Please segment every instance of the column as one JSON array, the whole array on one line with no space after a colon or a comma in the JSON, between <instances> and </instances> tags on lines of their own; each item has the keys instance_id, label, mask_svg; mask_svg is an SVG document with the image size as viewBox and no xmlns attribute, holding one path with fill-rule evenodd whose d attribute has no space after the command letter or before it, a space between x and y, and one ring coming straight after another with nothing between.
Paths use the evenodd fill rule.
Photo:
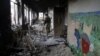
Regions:
<instances>
[{"instance_id":1,"label":"column","mask_svg":"<svg viewBox=\"0 0 100 56\"><path fill-rule=\"evenodd\" d=\"M54 10L54 34L55 36L59 36L63 34L64 23L65 17L65 7L55 7Z\"/></svg>"}]
</instances>

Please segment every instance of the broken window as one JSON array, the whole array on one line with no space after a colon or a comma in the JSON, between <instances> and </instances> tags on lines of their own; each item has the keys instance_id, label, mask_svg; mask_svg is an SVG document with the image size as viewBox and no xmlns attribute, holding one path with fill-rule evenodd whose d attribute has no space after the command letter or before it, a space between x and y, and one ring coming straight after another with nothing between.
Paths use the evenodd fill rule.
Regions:
<instances>
[{"instance_id":1,"label":"broken window","mask_svg":"<svg viewBox=\"0 0 100 56\"><path fill-rule=\"evenodd\" d=\"M13 25L17 25L18 23L18 12L17 5L17 1L15 0L11 0L11 24Z\"/></svg>"}]
</instances>

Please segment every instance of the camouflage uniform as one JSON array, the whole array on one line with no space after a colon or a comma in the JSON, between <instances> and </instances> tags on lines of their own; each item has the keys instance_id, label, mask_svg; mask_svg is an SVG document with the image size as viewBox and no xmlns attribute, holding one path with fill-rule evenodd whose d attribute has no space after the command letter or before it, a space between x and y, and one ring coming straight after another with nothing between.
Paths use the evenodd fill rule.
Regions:
<instances>
[{"instance_id":1,"label":"camouflage uniform","mask_svg":"<svg viewBox=\"0 0 100 56\"><path fill-rule=\"evenodd\" d=\"M44 20L44 24L46 24L46 28L47 34L50 33L50 27L51 21L49 17L46 17L45 22Z\"/></svg>"}]
</instances>

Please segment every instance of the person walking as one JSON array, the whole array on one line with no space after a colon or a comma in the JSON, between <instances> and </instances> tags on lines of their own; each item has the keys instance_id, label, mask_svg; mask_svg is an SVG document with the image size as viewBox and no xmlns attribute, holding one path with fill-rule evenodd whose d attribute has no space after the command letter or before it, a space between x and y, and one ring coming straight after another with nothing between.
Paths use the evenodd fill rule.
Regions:
<instances>
[{"instance_id":1,"label":"person walking","mask_svg":"<svg viewBox=\"0 0 100 56\"><path fill-rule=\"evenodd\" d=\"M46 25L46 29L47 37L50 32L51 23L51 19L48 15L47 13L46 15L46 19L45 17L44 25Z\"/></svg>"}]
</instances>

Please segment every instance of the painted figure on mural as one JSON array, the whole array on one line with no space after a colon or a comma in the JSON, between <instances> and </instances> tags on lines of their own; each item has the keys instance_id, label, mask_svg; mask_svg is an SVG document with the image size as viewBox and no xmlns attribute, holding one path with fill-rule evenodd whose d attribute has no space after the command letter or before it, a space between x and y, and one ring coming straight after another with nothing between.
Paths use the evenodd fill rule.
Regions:
<instances>
[{"instance_id":1,"label":"painted figure on mural","mask_svg":"<svg viewBox=\"0 0 100 56\"><path fill-rule=\"evenodd\" d=\"M90 41L88 35L86 33L82 33L81 35L82 41L81 39L82 48L83 56L86 56L89 51L90 45Z\"/></svg>"},{"instance_id":2,"label":"painted figure on mural","mask_svg":"<svg viewBox=\"0 0 100 56\"><path fill-rule=\"evenodd\" d=\"M77 40L77 47L79 50L80 46L80 34L78 29L75 29L75 33L74 34Z\"/></svg>"}]
</instances>

